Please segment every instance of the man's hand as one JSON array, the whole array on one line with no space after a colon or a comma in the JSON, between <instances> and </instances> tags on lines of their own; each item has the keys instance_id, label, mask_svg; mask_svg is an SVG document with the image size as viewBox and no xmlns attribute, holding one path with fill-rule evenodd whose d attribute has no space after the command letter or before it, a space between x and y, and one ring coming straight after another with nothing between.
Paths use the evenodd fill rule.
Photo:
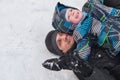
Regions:
<instances>
[{"instance_id":1,"label":"man's hand","mask_svg":"<svg viewBox=\"0 0 120 80\"><path fill-rule=\"evenodd\" d=\"M69 69L71 69L75 72L80 74L85 77L88 77L92 74L93 70L93 66L91 66L88 62L84 60L79 56L77 52L73 52L75 53L69 54L69 57L71 57L69 61L69 63L66 63L69 65Z\"/></svg>"},{"instance_id":2,"label":"man's hand","mask_svg":"<svg viewBox=\"0 0 120 80\"><path fill-rule=\"evenodd\" d=\"M56 58L52 58L54 59L49 59L45 61L42 65L46 68L51 70L60 71L61 69L60 65L59 64L60 60Z\"/></svg>"},{"instance_id":3,"label":"man's hand","mask_svg":"<svg viewBox=\"0 0 120 80\"><path fill-rule=\"evenodd\" d=\"M42 65L46 68L52 70L56 71L60 71L62 69L73 70L73 71L81 74L82 76L87 77L91 75L93 70L93 68L90 64L89 66L89 63L80 58L78 54L77 56L77 53L73 52L75 53L70 53L69 55L69 53L66 55L62 56L59 58L55 58L46 60Z\"/></svg>"},{"instance_id":4,"label":"man's hand","mask_svg":"<svg viewBox=\"0 0 120 80\"><path fill-rule=\"evenodd\" d=\"M44 65L42 66L48 69L56 71L60 71L62 69L69 69L70 70L67 64L66 64L68 60L66 56L62 56L59 58L55 58L46 60L42 65Z\"/></svg>"}]
</instances>

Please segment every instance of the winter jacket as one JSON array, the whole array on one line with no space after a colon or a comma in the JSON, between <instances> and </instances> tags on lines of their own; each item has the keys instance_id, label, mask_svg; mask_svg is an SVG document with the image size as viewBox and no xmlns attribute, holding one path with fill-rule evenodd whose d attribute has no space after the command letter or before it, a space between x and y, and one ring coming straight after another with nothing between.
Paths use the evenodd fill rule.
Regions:
<instances>
[{"instance_id":1,"label":"winter jacket","mask_svg":"<svg viewBox=\"0 0 120 80\"><path fill-rule=\"evenodd\" d=\"M106 52L107 54L106 49L102 49L97 46L93 46L95 47L91 49L93 49L88 60L88 61L89 62L85 61L79 57L77 53L73 52L75 53L69 53L60 57L61 58L55 58L46 60L43 64L44 67L51 70L58 71L62 70L63 69L69 70L73 70L73 71L80 80L119 80L120 78L118 75L120 74L119 71L120 73L120 65L117 65L118 61L117 63L118 60L111 59L111 57L110 57L106 54ZM115 73L115 75L110 73L114 73L113 72ZM118 68L116 69L114 70L114 68ZM114 78L118 77L117 78L117 79ZM108 70L110 69L111 71ZM115 66L117 67L114 67Z\"/></svg>"},{"instance_id":2,"label":"winter jacket","mask_svg":"<svg viewBox=\"0 0 120 80\"><path fill-rule=\"evenodd\" d=\"M92 51L90 55L89 56L88 61L86 61L82 59L81 60L81 56L80 58L77 53L73 52L74 53L69 53L60 57L61 58L54 58L46 60L43 64L44 67L51 70L58 71L63 70L61 69L71 70L73 71L78 78L78 79L83 80L120 80L120 76L119 78L120 72L120 62L118 57L114 58L112 58L108 56L109 50L107 51L108 50L101 47L100 49L97 45L93 45L92 47Z\"/></svg>"},{"instance_id":3,"label":"winter jacket","mask_svg":"<svg viewBox=\"0 0 120 80\"><path fill-rule=\"evenodd\" d=\"M53 23L53 27L58 30L63 32L73 34L74 40L75 40L77 44L77 48L75 50L79 55L82 59L87 60L91 50L91 43L89 34L93 34L97 39L97 44L100 46L102 46L111 50L111 54L110 52L109 55L114 57L115 56L120 53L120 33L119 35L120 29L120 10L115 8L109 7L106 6L101 3L101 0L88 0L90 1L86 2L82 10L88 15L85 18L76 25L67 21L62 20L56 16L56 18L60 20L58 26L55 26L55 22L56 22L57 24L57 20L54 22ZM57 10L61 9L60 4L57 5L60 5L56 7L58 7ZM56 12L56 14L60 14L58 13Z\"/></svg>"},{"instance_id":4,"label":"winter jacket","mask_svg":"<svg viewBox=\"0 0 120 80\"><path fill-rule=\"evenodd\" d=\"M91 13L90 17L89 17L86 19L85 20L81 25L82 26L77 26L74 31L73 34L74 38L77 43L77 47L76 52L77 50L79 54L83 59L87 60L88 56L90 53L91 48L89 47L91 47L90 42L91 44L90 39L91 38L87 35L92 34L95 36L97 36L97 42L99 46L101 46L111 49L112 53L111 51L110 56L114 56L118 54L120 51L120 37L119 39L120 33L119 35L120 29L120 22L119 24L120 20L120 18L118 15L117 17L118 19L112 18L114 16L108 16L108 20L107 17L103 12L102 13L100 9L99 11L99 8L96 9L97 6L95 4L94 8L92 8L93 11ZM117 15L112 13L114 12L112 12L108 14L111 15ZM83 8L85 10L86 10L86 6L87 5L89 4L84 4L86 5ZM107 44L107 46L103 46L105 45ZM110 9L105 9L108 10ZM113 11L115 10L111 10ZM118 20L118 21L115 20Z\"/></svg>"}]
</instances>

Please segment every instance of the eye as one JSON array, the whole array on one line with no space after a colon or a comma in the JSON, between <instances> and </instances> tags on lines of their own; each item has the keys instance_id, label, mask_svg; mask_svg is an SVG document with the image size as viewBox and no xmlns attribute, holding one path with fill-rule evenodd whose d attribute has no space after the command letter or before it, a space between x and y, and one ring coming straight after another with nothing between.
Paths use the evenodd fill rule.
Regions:
<instances>
[{"instance_id":1,"label":"eye","mask_svg":"<svg viewBox=\"0 0 120 80\"><path fill-rule=\"evenodd\" d=\"M70 19L70 15L68 15L68 21Z\"/></svg>"},{"instance_id":2,"label":"eye","mask_svg":"<svg viewBox=\"0 0 120 80\"><path fill-rule=\"evenodd\" d=\"M70 19L72 11L74 10L72 9L70 9L69 12L68 17L67 15L68 21Z\"/></svg>"},{"instance_id":3,"label":"eye","mask_svg":"<svg viewBox=\"0 0 120 80\"><path fill-rule=\"evenodd\" d=\"M72 9L70 9L70 12L72 12Z\"/></svg>"}]
</instances>

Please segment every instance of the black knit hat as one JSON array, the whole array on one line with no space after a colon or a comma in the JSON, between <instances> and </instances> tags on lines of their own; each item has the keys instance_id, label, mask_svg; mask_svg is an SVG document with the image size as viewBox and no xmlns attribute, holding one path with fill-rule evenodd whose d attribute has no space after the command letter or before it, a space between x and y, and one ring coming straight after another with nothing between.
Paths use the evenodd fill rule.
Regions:
<instances>
[{"instance_id":1,"label":"black knit hat","mask_svg":"<svg viewBox=\"0 0 120 80\"><path fill-rule=\"evenodd\" d=\"M61 55L59 56L63 55L63 53L57 46L56 41L56 37L58 32L59 31L53 30L49 32L46 37L45 42L47 49L52 53L57 55Z\"/></svg>"}]
</instances>

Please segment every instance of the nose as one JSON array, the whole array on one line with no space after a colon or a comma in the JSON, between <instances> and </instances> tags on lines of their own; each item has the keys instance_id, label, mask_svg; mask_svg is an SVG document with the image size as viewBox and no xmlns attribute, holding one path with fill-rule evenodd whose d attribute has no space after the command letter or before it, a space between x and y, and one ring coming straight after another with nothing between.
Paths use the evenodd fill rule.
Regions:
<instances>
[{"instance_id":1,"label":"nose","mask_svg":"<svg viewBox=\"0 0 120 80\"><path fill-rule=\"evenodd\" d=\"M66 41L66 34L62 34L61 36L61 40Z\"/></svg>"}]
</instances>

